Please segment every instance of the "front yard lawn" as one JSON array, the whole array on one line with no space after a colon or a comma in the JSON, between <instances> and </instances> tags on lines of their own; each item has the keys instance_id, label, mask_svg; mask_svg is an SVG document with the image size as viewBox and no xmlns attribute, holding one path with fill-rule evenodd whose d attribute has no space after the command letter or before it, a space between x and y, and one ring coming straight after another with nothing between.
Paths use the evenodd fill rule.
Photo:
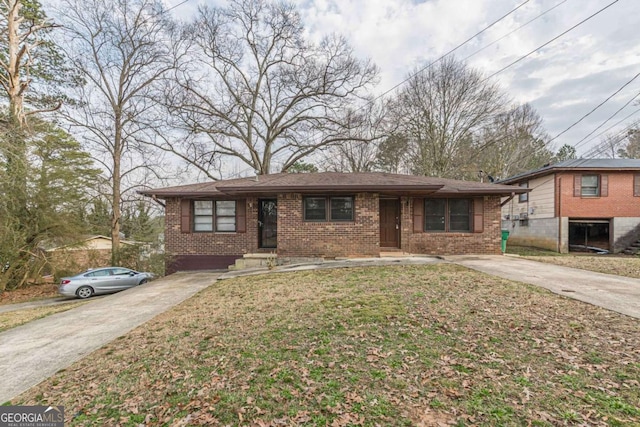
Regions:
<instances>
[{"instance_id":1,"label":"front yard lawn","mask_svg":"<svg viewBox=\"0 0 640 427\"><path fill-rule=\"evenodd\" d=\"M64 405L68 425L242 425L271 426L300 425L321 426L500 425L545 426L568 425L623 426L640 424L640 323L634 319L553 294L543 289L495 278L446 263L429 266L400 266L325 270L246 277L221 281L191 299L101 349L15 399L12 404Z\"/></svg>"}]
</instances>

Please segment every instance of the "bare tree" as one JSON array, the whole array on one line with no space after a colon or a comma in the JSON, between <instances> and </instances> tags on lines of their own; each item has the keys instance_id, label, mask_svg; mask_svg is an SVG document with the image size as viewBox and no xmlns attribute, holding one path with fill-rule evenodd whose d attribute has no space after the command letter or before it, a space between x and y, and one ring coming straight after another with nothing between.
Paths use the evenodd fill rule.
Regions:
<instances>
[{"instance_id":1,"label":"bare tree","mask_svg":"<svg viewBox=\"0 0 640 427\"><path fill-rule=\"evenodd\" d=\"M636 127L627 131L624 146L618 150L619 157L623 158L636 159L640 159L640 129Z\"/></svg>"},{"instance_id":2,"label":"bare tree","mask_svg":"<svg viewBox=\"0 0 640 427\"><path fill-rule=\"evenodd\" d=\"M413 72L412 76L398 94L395 113L400 126L400 132L408 141L409 156L413 172L417 174L457 178L460 171L460 166L465 163L464 154L468 154L475 133L488 123L503 107L503 97L495 85L485 80L481 74L451 56L426 69Z\"/></svg>"},{"instance_id":3,"label":"bare tree","mask_svg":"<svg viewBox=\"0 0 640 427\"><path fill-rule=\"evenodd\" d=\"M157 135L154 131L165 121L158 115L157 106L153 99L154 85L167 75L174 66L174 58L168 41L173 25L159 0L64 0L64 5L69 44L74 64L87 82L86 86L79 88L78 93L81 103L75 108L65 109L64 116L79 133L85 142L91 146L96 159L103 167L110 190L111 216L112 262L117 265L120 245L121 215L123 195L135 188L138 173L149 173L150 167L156 164L157 155L150 154L148 150Z\"/></svg>"},{"instance_id":4,"label":"bare tree","mask_svg":"<svg viewBox=\"0 0 640 427\"><path fill-rule=\"evenodd\" d=\"M408 159L407 157L409 142L405 136L400 133L393 133L378 143L376 155L376 169L391 173L409 173L410 169L408 166Z\"/></svg>"},{"instance_id":5,"label":"bare tree","mask_svg":"<svg viewBox=\"0 0 640 427\"><path fill-rule=\"evenodd\" d=\"M389 107L387 102L377 102L370 98L365 105L355 110L349 108L340 122L348 124L345 128L346 132L343 136L344 140L327 148L324 153L324 169L340 172L369 172L377 169L378 142L394 130L394 125L387 120Z\"/></svg>"},{"instance_id":6,"label":"bare tree","mask_svg":"<svg viewBox=\"0 0 640 427\"><path fill-rule=\"evenodd\" d=\"M375 82L378 70L370 61L358 59L344 38L334 35L325 38L317 45L304 39L304 29L299 15L291 3L262 0L232 0L227 8L202 7L196 20L184 31L192 44L188 60L191 67L184 72L177 73L175 86L168 93L167 104L172 115L183 130L199 138L187 140L187 144L175 144L170 149L215 180L215 162L222 158L233 158L263 174L271 173L277 159L282 171L317 150L348 139L350 123L342 120L345 111Z\"/></svg>"},{"instance_id":7,"label":"bare tree","mask_svg":"<svg viewBox=\"0 0 640 427\"><path fill-rule=\"evenodd\" d=\"M547 147L548 136L543 126L542 118L528 103L513 107L505 112L497 114L491 120L482 130L475 139L473 150L476 152L468 158L468 164L473 168L469 173L473 176L479 171L496 178L505 178L521 172L539 167L553 159L553 153Z\"/></svg>"}]
</instances>

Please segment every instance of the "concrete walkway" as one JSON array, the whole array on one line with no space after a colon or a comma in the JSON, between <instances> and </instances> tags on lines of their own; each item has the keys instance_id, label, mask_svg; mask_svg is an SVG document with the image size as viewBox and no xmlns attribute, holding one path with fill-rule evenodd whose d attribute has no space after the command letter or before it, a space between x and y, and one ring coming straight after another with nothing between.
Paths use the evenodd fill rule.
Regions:
<instances>
[{"instance_id":1,"label":"concrete walkway","mask_svg":"<svg viewBox=\"0 0 640 427\"><path fill-rule=\"evenodd\" d=\"M214 283L220 274L216 272L197 272L199 273L176 274L103 298L96 300L65 312L55 314L0 333L0 404L6 402L64 368L106 344L181 302Z\"/></svg>"},{"instance_id":2,"label":"concrete walkway","mask_svg":"<svg viewBox=\"0 0 640 427\"><path fill-rule=\"evenodd\" d=\"M540 286L558 294L585 302L636 318L640 318L640 279L631 278L594 272L550 264L509 256L500 256L481 255L477 256L447 256L444 260L498 277Z\"/></svg>"}]
</instances>

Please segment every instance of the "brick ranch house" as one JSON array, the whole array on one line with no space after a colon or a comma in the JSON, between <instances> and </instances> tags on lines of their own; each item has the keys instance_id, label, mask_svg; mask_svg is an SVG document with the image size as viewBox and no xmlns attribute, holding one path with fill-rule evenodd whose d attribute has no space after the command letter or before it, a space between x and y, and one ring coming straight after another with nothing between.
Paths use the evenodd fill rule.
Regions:
<instances>
[{"instance_id":1,"label":"brick ranch house","mask_svg":"<svg viewBox=\"0 0 640 427\"><path fill-rule=\"evenodd\" d=\"M380 256L381 252L394 251L418 254L466 254L471 253L500 254L500 200L502 196L512 196L529 190L513 186L425 177L382 173L325 173L294 174L285 173L140 191L143 195L165 200L165 246L170 258L166 271L225 268L247 253L273 253L280 257L321 257Z\"/></svg>"},{"instance_id":2,"label":"brick ranch house","mask_svg":"<svg viewBox=\"0 0 640 427\"><path fill-rule=\"evenodd\" d=\"M501 184L517 185L530 190L506 202L502 208L503 228L510 230L509 243L539 247L565 253L571 250L585 250L585 246L601 248L612 252L633 251L630 247L640 240L640 159L574 159L550 165L502 180Z\"/></svg>"}]
</instances>

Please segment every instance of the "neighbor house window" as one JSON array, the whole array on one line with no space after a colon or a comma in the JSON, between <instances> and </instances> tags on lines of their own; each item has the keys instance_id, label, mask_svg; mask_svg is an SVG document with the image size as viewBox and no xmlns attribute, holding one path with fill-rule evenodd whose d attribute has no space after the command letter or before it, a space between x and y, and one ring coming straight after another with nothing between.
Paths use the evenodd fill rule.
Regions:
<instances>
[{"instance_id":1,"label":"neighbor house window","mask_svg":"<svg viewBox=\"0 0 640 427\"><path fill-rule=\"evenodd\" d=\"M523 194L519 194L519 199L518 199L520 203L527 202L528 200L528 193L521 193ZM525 183L520 183L519 187L520 186L522 188L528 188L528 182L523 182Z\"/></svg>"},{"instance_id":2,"label":"neighbor house window","mask_svg":"<svg viewBox=\"0 0 640 427\"><path fill-rule=\"evenodd\" d=\"M215 231L220 232L232 232L236 231L236 201L218 201L204 200L202 201L194 201L194 231L209 232Z\"/></svg>"},{"instance_id":3,"label":"neighbor house window","mask_svg":"<svg viewBox=\"0 0 640 427\"><path fill-rule=\"evenodd\" d=\"M581 196L585 197L594 196L600 196L599 179L598 175L581 175Z\"/></svg>"},{"instance_id":4,"label":"neighbor house window","mask_svg":"<svg viewBox=\"0 0 640 427\"><path fill-rule=\"evenodd\" d=\"M353 221L354 217L354 198L351 196L339 196L334 197L304 197L304 221Z\"/></svg>"},{"instance_id":5,"label":"neighbor house window","mask_svg":"<svg viewBox=\"0 0 640 427\"><path fill-rule=\"evenodd\" d=\"M472 199L425 199L425 231L436 232L470 232L472 224L471 220L472 216Z\"/></svg>"}]
</instances>

